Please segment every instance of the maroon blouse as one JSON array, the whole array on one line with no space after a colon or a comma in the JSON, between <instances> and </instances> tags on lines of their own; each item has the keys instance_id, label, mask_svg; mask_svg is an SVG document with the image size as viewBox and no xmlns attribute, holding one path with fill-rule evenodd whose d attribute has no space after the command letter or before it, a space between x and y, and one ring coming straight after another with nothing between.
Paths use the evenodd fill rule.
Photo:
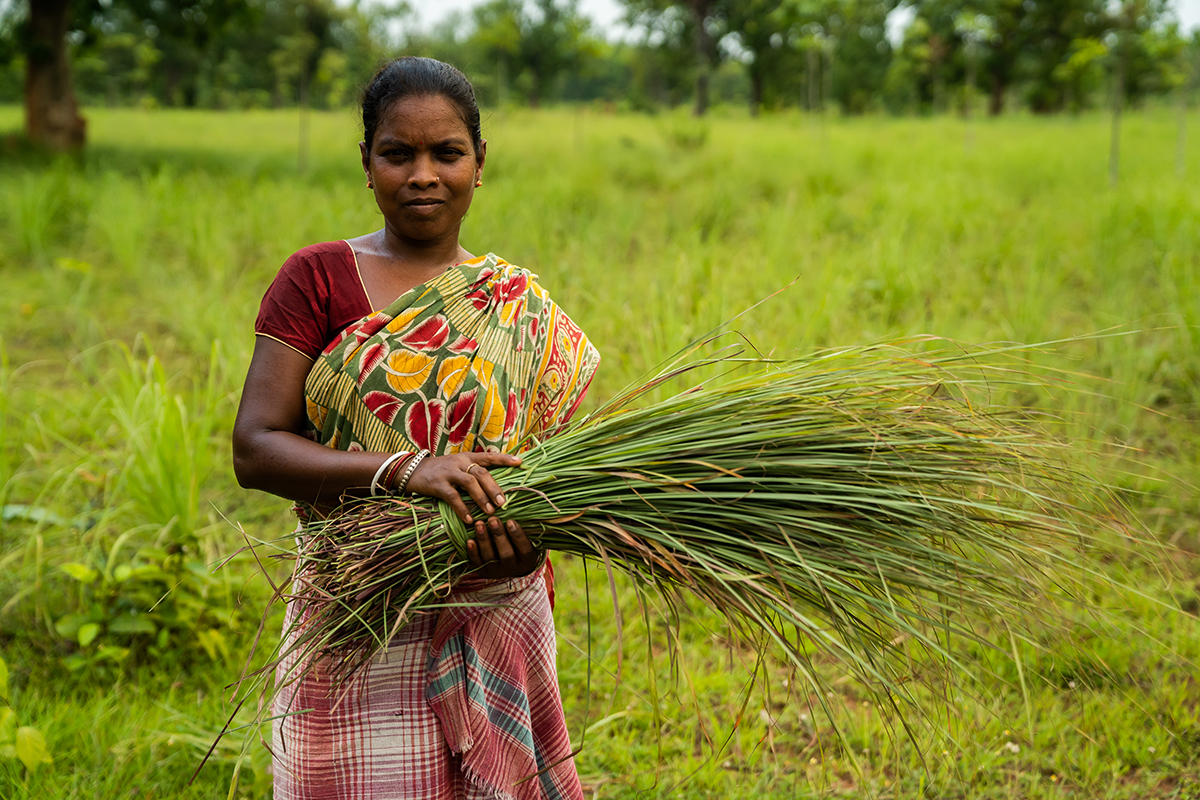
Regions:
<instances>
[{"instance_id":1,"label":"maroon blouse","mask_svg":"<svg viewBox=\"0 0 1200 800\"><path fill-rule=\"evenodd\" d=\"M345 240L312 245L299 250L286 261L264 296L254 328L256 334L278 340L314 360L343 329L372 312L351 246Z\"/></svg>"}]
</instances>

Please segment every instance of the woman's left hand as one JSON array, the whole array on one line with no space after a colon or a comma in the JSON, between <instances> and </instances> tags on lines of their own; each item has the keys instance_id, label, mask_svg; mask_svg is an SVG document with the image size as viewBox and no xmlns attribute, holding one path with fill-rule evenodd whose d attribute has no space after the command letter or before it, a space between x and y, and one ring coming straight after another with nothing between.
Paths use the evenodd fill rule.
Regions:
<instances>
[{"instance_id":1,"label":"woman's left hand","mask_svg":"<svg viewBox=\"0 0 1200 800\"><path fill-rule=\"evenodd\" d=\"M513 520L504 522L494 517L485 520L476 520L475 525L475 537L467 542L467 556L471 564L479 569L475 573L484 578L495 580L524 576L536 569L541 562L543 551L530 541L520 524Z\"/></svg>"},{"instance_id":2,"label":"woman's left hand","mask_svg":"<svg viewBox=\"0 0 1200 800\"><path fill-rule=\"evenodd\" d=\"M461 453L424 459L410 478L407 488L410 492L439 498L446 502L466 525L475 529L475 537L467 542L467 556L471 564L478 569L476 574L488 579L503 579L527 575L541 563L542 551L532 544L519 524L515 521L503 522L490 514L505 504L505 497L487 468L508 468L520 466L521 460L518 456L496 453ZM483 513L489 515L485 520L472 517L463 500L462 493L470 497Z\"/></svg>"}]
</instances>

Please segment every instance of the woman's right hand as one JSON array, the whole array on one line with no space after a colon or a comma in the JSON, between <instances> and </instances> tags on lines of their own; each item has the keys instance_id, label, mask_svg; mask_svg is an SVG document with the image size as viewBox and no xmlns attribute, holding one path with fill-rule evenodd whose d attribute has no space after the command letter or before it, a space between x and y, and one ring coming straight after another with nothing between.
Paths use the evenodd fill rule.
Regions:
<instances>
[{"instance_id":1,"label":"woman's right hand","mask_svg":"<svg viewBox=\"0 0 1200 800\"><path fill-rule=\"evenodd\" d=\"M425 458L410 478L406 488L409 492L438 498L447 503L464 523L480 532L483 521L475 519L468 511L462 496L463 492L469 496L485 515L492 516L506 501L501 490L489 472L489 468L506 468L520 466L520 457L500 453L472 452Z\"/></svg>"},{"instance_id":2,"label":"woman's right hand","mask_svg":"<svg viewBox=\"0 0 1200 800\"><path fill-rule=\"evenodd\" d=\"M501 490L487 468L518 467L522 461L519 457L496 453L463 453L439 457L428 457L422 461L410 479L406 488L410 492L439 498L449 504L466 526L474 528L475 537L467 543L467 558L483 577L493 579L512 578L528 574L541 563L542 552L531 543L519 523L511 520L505 524L492 515L506 502ZM464 491L487 516L487 520L470 516L462 497Z\"/></svg>"}]
</instances>

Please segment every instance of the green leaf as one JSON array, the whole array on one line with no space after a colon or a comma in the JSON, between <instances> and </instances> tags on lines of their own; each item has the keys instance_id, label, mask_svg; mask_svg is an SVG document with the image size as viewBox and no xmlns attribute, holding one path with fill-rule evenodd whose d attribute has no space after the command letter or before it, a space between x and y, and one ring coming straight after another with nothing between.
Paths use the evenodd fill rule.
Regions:
<instances>
[{"instance_id":1,"label":"green leaf","mask_svg":"<svg viewBox=\"0 0 1200 800\"><path fill-rule=\"evenodd\" d=\"M114 569L113 574L114 580L117 582L123 582L129 578L133 571L132 567L127 564L121 564Z\"/></svg>"},{"instance_id":2,"label":"green leaf","mask_svg":"<svg viewBox=\"0 0 1200 800\"><path fill-rule=\"evenodd\" d=\"M136 616L126 613L115 618L108 625L109 633L131 634L146 633L153 634L157 632L157 626L149 619L144 616Z\"/></svg>"},{"instance_id":3,"label":"green leaf","mask_svg":"<svg viewBox=\"0 0 1200 800\"><path fill-rule=\"evenodd\" d=\"M30 772L34 772L38 766L44 763L51 763L44 737L37 729L26 726L17 729L15 739L15 749L16 755Z\"/></svg>"},{"instance_id":4,"label":"green leaf","mask_svg":"<svg viewBox=\"0 0 1200 800\"><path fill-rule=\"evenodd\" d=\"M96 623L89 623L81 625L78 631L78 641L81 647L87 647L98 636L101 627Z\"/></svg>"},{"instance_id":5,"label":"green leaf","mask_svg":"<svg viewBox=\"0 0 1200 800\"><path fill-rule=\"evenodd\" d=\"M0 708L0 745L11 745L14 740L15 735L17 718L15 712L10 708Z\"/></svg>"},{"instance_id":6,"label":"green leaf","mask_svg":"<svg viewBox=\"0 0 1200 800\"><path fill-rule=\"evenodd\" d=\"M24 521L61 526L68 525L67 520L47 509L21 504L10 504L0 507L0 520L6 521Z\"/></svg>"},{"instance_id":7,"label":"green leaf","mask_svg":"<svg viewBox=\"0 0 1200 800\"><path fill-rule=\"evenodd\" d=\"M79 614L68 614L60 618L55 624L55 630L62 638L73 639L77 637L80 627L87 621L87 617Z\"/></svg>"},{"instance_id":8,"label":"green leaf","mask_svg":"<svg viewBox=\"0 0 1200 800\"><path fill-rule=\"evenodd\" d=\"M85 275L89 275L93 272L93 267L90 263L66 257L55 258L55 265L64 270L76 272Z\"/></svg>"},{"instance_id":9,"label":"green leaf","mask_svg":"<svg viewBox=\"0 0 1200 800\"><path fill-rule=\"evenodd\" d=\"M8 672L7 665L1 656L0 658L0 699L9 700L10 697L8 687Z\"/></svg>"},{"instance_id":10,"label":"green leaf","mask_svg":"<svg viewBox=\"0 0 1200 800\"><path fill-rule=\"evenodd\" d=\"M90 584L95 581L98 576L98 572L94 569L83 564L73 562L66 564L60 565L60 569L79 582L86 584Z\"/></svg>"},{"instance_id":11,"label":"green leaf","mask_svg":"<svg viewBox=\"0 0 1200 800\"><path fill-rule=\"evenodd\" d=\"M129 648L118 647L109 645L100 645L97 650L97 659L103 658L118 664L124 661L128 656L130 652Z\"/></svg>"},{"instance_id":12,"label":"green leaf","mask_svg":"<svg viewBox=\"0 0 1200 800\"><path fill-rule=\"evenodd\" d=\"M8 759L12 759L16 758L16 750L14 744L0 744L0 758Z\"/></svg>"}]
</instances>

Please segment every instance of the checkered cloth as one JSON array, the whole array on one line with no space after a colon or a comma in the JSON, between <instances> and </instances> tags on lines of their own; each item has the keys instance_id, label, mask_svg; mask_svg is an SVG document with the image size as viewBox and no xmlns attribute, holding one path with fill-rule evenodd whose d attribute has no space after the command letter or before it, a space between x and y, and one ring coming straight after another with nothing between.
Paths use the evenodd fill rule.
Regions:
<instances>
[{"instance_id":1,"label":"checkered cloth","mask_svg":"<svg viewBox=\"0 0 1200 800\"><path fill-rule=\"evenodd\" d=\"M328 676L318 667L300 684L282 687L275 695L273 736L275 800L582 800L583 793L575 771L556 678L554 632L543 568L526 577L499 582L473 581L461 583L451 601L464 605L421 617L403 630L337 697L331 697ZM295 601L289 607L285 631L298 609ZM292 665L280 664L280 676Z\"/></svg>"}]
</instances>

